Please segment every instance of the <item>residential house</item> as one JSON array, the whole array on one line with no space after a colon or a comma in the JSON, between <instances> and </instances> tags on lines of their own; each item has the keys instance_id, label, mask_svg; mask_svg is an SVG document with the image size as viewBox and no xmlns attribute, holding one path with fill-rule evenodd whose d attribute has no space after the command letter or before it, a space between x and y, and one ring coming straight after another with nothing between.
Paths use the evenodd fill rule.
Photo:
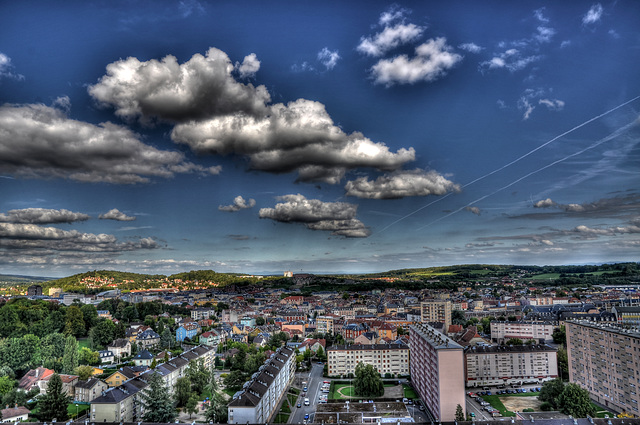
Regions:
<instances>
[{"instance_id":1,"label":"residential house","mask_svg":"<svg viewBox=\"0 0 640 425\"><path fill-rule=\"evenodd\" d=\"M219 330L213 329L212 330L201 334L199 340L200 344L202 344L215 347L221 343L225 341L224 333Z\"/></svg>"},{"instance_id":2,"label":"residential house","mask_svg":"<svg viewBox=\"0 0 640 425\"><path fill-rule=\"evenodd\" d=\"M20 380L18 384L18 388L24 390L22 391L28 392L35 387L41 389L41 386L37 383L43 379L47 379L56 372L53 370L42 367L37 367L39 368L29 370Z\"/></svg>"},{"instance_id":3,"label":"residential house","mask_svg":"<svg viewBox=\"0 0 640 425\"><path fill-rule=\"evenodd\" d=\"M30 410L25 407L21 406L9 407L1 410L2 420L3 423L14 422L22 422L27 420L30 413Z\"/></svg>"},{"instance_id":4,"label":"residential house","mask_svg":"<svg viewBox=\"0 0 640 425\"><path fill-rule=\"evenodd\" d=\"M212 317L215 317L216 313L216 310L211 308L196 308L192 310L191 311L191 320L192 318L195 322L196 321L204 319L208 319Z\"/></svg>"},{"instance_id":5,"label":"residential house","mask_svg":"<svg viewBox=\"0 0 640 425\"><path fill-rule=\"evenodd\" d=\"M78 381L75 386L74 395L74 401L78 402L82 402L89 403L93 400L101 395L105 391L110 387L107 384L101 380L94 378L89 378L88 380Z\"/></svg>"},{"instance_id":6,"label":"residential house","mask_svg":"<svg viewBox=\"0 0 640 425\"><path fill-rule=\"evenodd\" d=\"M136 373L128 367L121 368L105 379L105 381L109 387L116 387L120 385L126 381L135 377Z\"/></svg>"},{"instance_id":7,"label":"residential house","mask_svg":"<svg viewBox=\"0 0 640 425\"><path fill-rule=\"evenodd\" d=\"M176 340L180 342L184 341L186 337L187 338L191 339L199 334L200 328L198 324L193 322L184 323L176 329Z\"/></svg>"},{"instance_id":8,"label":"residential house","mask_svg":"<svg viewBox=\"0 0 640 425\"><path fill-rule=\"evenodd\" d=\"M145 349L144 349L142 350L141 350L135 355L133 359L135 366L143 366L150 367L153 361L154 357L152 353Z\"/></svg>"},{"instance_id":9,"label":"residential house","mask_svg":"<svg viewBox=\"0 0 640 425\"><path fill-rule=\"evenodd\" d=\"M59 374L59 376L62 382L62 392L68 396L73 398L74 392L74 386L78 381L79 377L75 375ZM41 394L45 394L47 391L49 381L53 374L52 374L38 381L38 385L40 389Z\"/></svg>"},{"instance_id":10,"label":"residential house","mask_svg":"<svg viewBox=\"0 0 640 425\"><path fill-rule=\"evenodd\" d=\"M112 351L108 350L101 350L99 351L98 351L101 364L105 364L106 363L110 364L114 362L115 361L115 357Z\"/></svg>"},{"instance_id":11,"label":"residential house","mask_svg":"<svg viewBox=\"0 0 640 425\"><path fill-rule=\"evenodd\" d=\"M156 347L160 344L160 335L151 329L147 329L137 334L136 338L136 342L138 350L143 349L148 349Z\"/></svg>"},{"instance_id":12,"label":"residential house","mask_svg":"<svg viewBox=\"0 0 640 425\"><path fill-rule=\"evenodd\" d=\"M378 343L380 339L377 333L378 332L373 332L369 331L371 332L365 332L355 338L353 343L357 345L357 344L368 345L376 344Z\"/></svg>"},{"instance_id":13,"label":"residential house","mask_svg":"<svg viewBox=\"0 0 640 425\"><path fill-rule=\"evenodd\" d=\"M116 361L120 361L123 358L131 356L131 343L128 339L124 338L117 338L112 343L107 346L107 350L111 351L116 359Z\"/></svg>"}]
</instances>

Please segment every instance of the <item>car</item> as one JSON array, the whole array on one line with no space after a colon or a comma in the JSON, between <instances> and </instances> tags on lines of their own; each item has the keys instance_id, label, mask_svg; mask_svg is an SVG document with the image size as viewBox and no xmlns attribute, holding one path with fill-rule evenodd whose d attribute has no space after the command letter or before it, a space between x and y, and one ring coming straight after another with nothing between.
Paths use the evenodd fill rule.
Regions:
<instances>
[{"instance_id":1,"label":"car","mask_svg":"<svg viewBox=\"0 0 640 425\"><path fill-rule=\"evenodd\" d=\"M306 393L308 389L306 386L303 388L303 392L305 392Z\"/></svg>"},{"instance_id":2,"label":"car","mask_svg":"<svg viewBox=\"0 0 640 425\"><path fill-rule=\"evenodd\" d=\"M488 395L488 396L492 395L492 392L491 391L487 391L486 395Z\"/></svg>"},{"instance_id":3,"label":"car","mask_svg":"<svg viewBox=\"0 0 640 425\"><path fill-rule=\"evenodd\" d=\"M309 406L310 404L309 398L305 398L304 400L304 404L305 406Z\"/></svg>"},{"instance_id":4,"label":"car","mask_svg":"<svg viewBox=\"0 0 640 425\"><path fill-rule=\"evenodd\" d=\"M307 420L309 419L309 414L305 414L304 419Z\"/></svg>"},{"instance_id":5,"label":"car","mask_svg":"<svg viewBox=\"0 0 640 425\"><path fill-rule=\"evenodd\" d=\"M476 418L474 417L476 416L474 412L471 412L470 415L472 418Z\"/></svg>"},{"instance_id":6,"label":"car","mask_svg":"<svg viewBox=\"0 0 640 425\"><path fill-rule=\"evenodd\" d=\"M302 404L300 401L298 401L297 406L297 408L301 408Z\"/></svg>"}]
</instances>

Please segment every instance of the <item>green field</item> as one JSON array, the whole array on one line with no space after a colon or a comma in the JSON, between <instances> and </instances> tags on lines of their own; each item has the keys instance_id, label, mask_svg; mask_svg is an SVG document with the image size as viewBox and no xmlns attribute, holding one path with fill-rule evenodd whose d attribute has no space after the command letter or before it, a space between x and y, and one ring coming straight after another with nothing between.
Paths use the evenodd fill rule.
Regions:
<instances>
[{"instance_id":1,"label":"green field","mask_svg":"<svg viewBox=\"0 0 640 425\"><path fill-rule=\"evenodd\" d=\"M417 399L418 397L413 388L405 384L403 384L403 389L404 397L410 399Z\"/></svg>"},{"instance_id":2,"label":"green field","mask_svg":"<svg viewBox=\"0 0 640 425\"><path fill-rule=\"evenodd\" d=\"M517 414L506 409L506 408L500 399L500 395L492 395L490 396L482 396L483 399L491 404L491 406L499 410L503 417L513 417ZM532 395L527 395L530 396Z\"/></svg>"}]
</instances>

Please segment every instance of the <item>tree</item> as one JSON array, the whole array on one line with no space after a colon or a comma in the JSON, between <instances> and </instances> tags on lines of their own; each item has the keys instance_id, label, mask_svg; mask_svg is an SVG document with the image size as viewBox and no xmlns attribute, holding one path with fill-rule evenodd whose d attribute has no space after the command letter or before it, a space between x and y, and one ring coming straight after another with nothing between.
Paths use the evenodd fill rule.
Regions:
<instances>
[{"instance_id":1,"label":"tree","mask_svg":"<svg viewBox=\"0 0 640 425\"><path fill-rule=\"evenodd\" d=\"M464 312L460 310L453 310L452 313L451 320L452 318L452 323L458 325L464 325L467 321Z\"/></svg>"},{"instance_id":2,"label":"tree","mask_svg":"<svg viewBox=\"0 0 640 425\"><path fill-rule=\"evenodd\" d=\"M63 372L68 374L73 373L74 369L78 366L78 344L76 338L70 333L65 340L65 346L64 353L62 361L62 368Z\"/></svg>"},{"instance_id":3,"label":"tree","mask_svg":"<svg viewBox=\"0 0 640 425\"><path fill-rule=\"evenodd\" d=\"M564 389L558 398L558 407L562 412L575 418L584 418L588 416L595 416L595 410L591 402L588 391L582 388L578 384L570 383L564 387Z\"/></svg>"},{"instance_id":4,"label":"tree","mask_svg":"<svg viewBox=\"0 0 640 425\"><path fill-rule=\"evenodd\" d=\"M16 381L10 377L8 376L1 376L0 379L0 395L3 395L8 393L15 387Z\"/></svg>"},{"instance_id":5,"label":"tree","mask_svg":"<svg viewBox=\"0 0 640 425\"><path fill-rule=\"evenodd\" d=\"M78 363L86 365L96 365L100 363L99 353L90 349L86 347L80 347L78 354Z\"/></svg>"},{"instance_id":6,"label":"tree","mask_svg":"<svg viewBox=\"0 0 640 425\"><path fill-rule=\"evenodd\" d=\"M193 393L188 400L186 404L185 409L186 413L189 413L189 419L191 419L192 415L198 413L199 409L198 408L198 404L199 400L196 394L194 393Z\"/></svg>"},{"instance_id":7,"label":"tree","mask_svg":"<svg viewBox=\"0 0 640 425\"><path fill-rule=\"evenodd\" d=\"M162 348L170 348L172 344L175 345L175 339L171 331L168 327L165 327L161 334L160 340L160 344Z\"/></svg>"},{"instance_id":8,"label":"tree","mask_svg":"<svg viewBox=\"0 0 640 425\"><path fill-rule=\"evenodd\" d=\"M224 379L224 383L226 387L232 390L237 390L241 389L243 385L246 381L244 373L238 370L232 370Z\"/></svg>"},{"instance_id":9,"label":"tree","mask_svg":"<svg viewBox=\"0 0 640 425\"><path fill-rule=\"evenodd\" d=\"M185 376L177 379L175 386L175 392L174 396L177 406L180 407L186 406L187 403L192 393L191 388L191 384L188 377Z\"/></svg>"},{"instance_id":10,"label":"tree","mask_svg":"<svg viewBox=\"0 0 640 425\"><path fill-rule=\"evenodd\" d=\"M215 391L210 399L209 406L205 412L205 416L208 421L212 421L216 423L226 423L228 413L227 404L225 400L221 394Z\"/></svg>"},{"instance_id":11,"label":"tree","mask_svg":"<svg viewBox=\"0 0 640 425\"><path fill-rule=\"evenodd\" d=\"M152 373L148 383L147 391L142 395L144 410L143 421L157 423L170 423L174 421L177 416L172 399L161 375L157 373Z\"/></svg>"},{"instance_id":12,"label":"tree","mask_svg":"<svg viewBox=\"0 0 640 425\"><path fill-rule=\"evenodd\" d=\"M209 372L205 366L204 362L201 358L200 360L195 360L190 362L188 366L186 371L186 375L189 379L191 383L191 390L197 394L201 394L204 390L209 380Z\"/></svg>"},{"instance_id":13,"label":"tree","mask_svg":"<svg viewBox=\"0 0 640 425\"><path fill-rule=\"evenodd\" d=\"M458 422L464 421L465 419L463 410L461 405L457 403L455 415L455 420Z\"/></svg>"},{"instance_id":14,"label":"tree","mask_svg":"<svg viewBox=\"0 0 640 425\"><path fill-rule=\"evenodd\" d=\"M558 369L560 373L560 377L562 380L563 375L568 377L568 356L567 351L565 346L560 346L557 351L557 359Z\"/></svg>"},{"instance_id":15,"label":"tree","mask_svg":"<svg viewBox=\"0 0 640 425\"><path fill-rule=\"evenodd\" d=\"M361 362L356 366L355 373L355 378L353 382L355 395L363 397L378 397L384 394L384 386L379 372L370 364L365 365L365 364Z\"/></svg>"},{"instance_id":16,"label":"tree","mask_svg":"<svg viewBox=\"0 0 640 425\"><path fill-rule=\"evenodd\" d=\"M92 348L104 348L114 340L114 336L116 331L116 327L115 323L109 320L103 319L89 331L89 336L91 343Z\"/></svg>"},{"instance_id":17,"label":"tree","mask_svg":"<svg viewBox=\"0 0 640 425\"><path fill-rule=\"evenodd\" d=\"M68 413L67 409L71 398L63 392L63 384L60 377L57 373L52 375L48 382L47 391L45 395L39 398L37 406L39 413L39 419L42 421L50 421L54 419L61 422L66 420L68 417Z\"/></svg>"},{"instance_id":18,"label":"tree","mask_svg":"<svg viewBox=\"0 0 640 425\"><path fill-rule=\"evenodd\" d=\"M65 329L64 333L68 335L72 335L76 337L80 337L85 335L86 331L84 318L82 310L76 305L72 305L66 310L65 325Z\"/></svg>"},{"instance_id":19,"label":"tree","mask_svg":"<svg viewBox=\"0 0 640 425\"><path fill-rule=\"evenodd\" d=\"M521 338L511 338L505 342L505 345L522 345L524 344Z\"/></svg>"},{"instance_id":20,"label":"tree","mask_svg":"<svg viewBox=\"0 0 640 425\"><path fill-rule=\"evenodd\" d=\"M93 375L94 369L92 366L86 365L81 365L77 367L76 367L73 373L78 376L79 381L80 380L87 380Z\"/></svg>"},{"instance_id":21,"label":"tree","mask_svg":"<svg viewBox=\"0 0 640 425\"><path fill-rule=\"evenodd\" d=\"M566 329L564 325L561 326L553 330L552 336L554 343L559 344L566 345Z\"/></svg>"},{"instance_id":22,"label":"tree","mask_svg":"<svg viewBox=\"0 0 640 425\"><path fill-rule=\"evenodd\" d=\"M545 382L542 387L539 396L538 394L538 399L543 402L548 402L555 409L557 409L559 405L557 400L564 389L564 383L558 378L549 381Z\"/></svg>"},{"instance_id":23,"label":"tree","mask_svg":"<svg viewBox=\"0 0 640 425\"><path fill-rule=\"evenodd\" d=\"M259 316L259 317L256 318L256 324L257 326L261 326L265 324L266 322L264 317Z\"/></svg>"}]
</instances>

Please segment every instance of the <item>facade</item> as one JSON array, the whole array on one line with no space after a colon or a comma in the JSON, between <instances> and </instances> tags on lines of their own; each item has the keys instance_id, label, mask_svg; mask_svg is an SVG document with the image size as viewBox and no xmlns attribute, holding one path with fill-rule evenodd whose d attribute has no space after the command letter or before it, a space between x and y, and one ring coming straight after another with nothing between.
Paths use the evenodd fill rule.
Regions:
<instances>
[{"instance_id":1,"label":"facade","mask_svg":"<svg viewBox=\"0 0 640 425\"><path fill-rule=\"evenodd\" d=\"M148 349L156 347L160 344L160 335L151 329L147 329L141 332L136 335L135 339L138 349Z\"/></svg>"},{"instance_id":2,"label":"facade","mask_svg":"<svg viewBox=\"0 0 640 425\"><path fill-rule=\"evenodd\" d=\"M176 333L176 340L181 343L186 337L191 339L199 333L200 329L197 323L190 322L192 323L186 323L177 328Z\"/></svg>"},{"instance_id":3,"label":"facade","mask_svg":"<svg viewBox=\"0 0 640 425\"><path fill-rule=\"evenodd\" d=\"M316 316L316 331L324 334L329 333L333 334L334 330L334 316Z\"/></svg>"},{"instance_id":4,"label":"facade","mask_svg":"<svg viewBox=\"0 0 640 425\"><path fill-rule=\"evenodd\" d=\"M547 345L532 345L526 344L514 346L470 346L465 349L465 374L467 387L478 387L488 385L501 385L531 383L540 383L558 377L557 356L556 350Z\"/></svg>"},{"instance_id":5,"label":"facade","mask_svg":"<svg viewBox=\"0 0 640 425\"><path fill-rule=\"evenodd\" d=\"M191 318L196 321L202 320L204 319L208 319L212 317L215 317L216 313L215 309L207 308L196 308L191 311Z\"/></svg>"},{"instance_id":6,"label":"facade","mask_svg":"<svg viewBox=\"0 0 640 425\"><path fill-rule=\"evenodd\" d=\"M626 324L636 326L640 325L640 306L614 306L611 310L619 324Z\"/></svg>"},{"instance_id":7,"label":"facade","mask_svg":"<svg viewBox=\"0 0 640 425\"><path fill-rule=\"evenodd\" d=\"M6 423L28 421L28 415L31 413L30 410L23 406L19 406L11 407L7 406L6 408L1 410L1 416L2 414L1 422Z\"/></svg>"},{"instance_id":8,"label":"facade","mask_svg":"<svg viewBox=\"0 0 640 425\"><path fill-rule=\"evenodd\" d=\"M345 377L350 374L354 375L356 366L360 363L369 364L375 367L383 377L388 375L395 376L409 375L409 346L402 344L367 344L365 345L357 345L335 346L329 347L326 351L327 355L328 375L338 377Z\"/></svg>"},{"instance_id":9,"label":"facade","mask_svg":"<svg viewBox=\"0 0 640 425\"><path fill-rule=\"evenodd\" d=\"M428 322L437 322L444 323L446 329L448 329L452 322L452 304L450 300L428 300L420 303L421 317L421 322L425 323Z\"/></svg>"},{"instance_id":10,"label":"facade","mask_svg":"<svg viewBox=\"0 0 640 425\"><path fill-rule=\"evenodd\" d=\"M128 339L124 338L118 338L120 339L115 339L112 343L107 346L107 350L111 351L116 359L117 360L127 357L131 356L131 343Z\"/></svg>"},{"instance_id":11,"label":"facade","mask_svg":"<svg viewBox=\"0 0 640 425\"><path fill-rule=\"evenodd\" d=\"M27 291L27 295L30 296L42 296L43 294L42 286L38 285L32 285L28 287Z\"/></svg>"},{"instance_id":12,"label":"facade","mask_svg":"<svg viewBox=\"0 0 640 425\"><path fill-rule=\"evenodd\" d=\"M525 341L533 339L537 342L544 343L549 343L553 342L552 334L554 329L558 327L558 323L554 321L491 321L491 340L501 343L513 338L517 338Z\"/></svg>"},{"instance_id":13,"label":"facade","mask_svg":"<svg viewBox=\"0 0 640 425\"><path fill-rule=\"evenodd\" d=\"M294 378L296 366L296 358L294 350L288 347L282 347L268 359L252 379L244 386L243 390L235 394L228 406L228 424L263 423L268 423L277 412L281 399L285 396L288 387Z\"/></svg>"},{"instance_id":14,"label":"facade","mask_svg":"<svg viewBox=\"0 0 640 425\"><path fill-rule=\"evenodd\" d=\"M89 403L96 398L102 395L102 393L108 389L108 385L104 382L98 379L94 378L89 378L88 380L82 381L78 381L75 386L74 392L74 396L73 400L77 402L82 402Z\"/></svg>"},{"instance_id":15,"label":"facade","mask_svg":"<svg viewBox=\"0 0 640 425\"><path fill-rule=\"evenodd\" d=\"M150 367L153 361L154 357L152 353L147 350L140 350L133 359L135 366L143 366Z\"/></svg>"},{"instance_id":16,"label":"facade","mask_svg":"<svg viewBox=\"0 0 640 425\"><path fill-rule=\"evenodd\" d=\"M640 415L638 388L640 384L640 367L637 361L640 350L640 332L636 329L629 329L612 322L596 322L584 320L566 321L567 349L570 382L576 383L588 390L593 400L616 412L626 412L636 416Z\"/></svg>"},{"instance_id":17,"label":"facade","mask_svg":"<svg viewBox=\"0 0 640 425\"><path fill-rule=\"evenodd\" d=\"M411 351L410 368L412 384L429 410L438 421L454 421L457 405L461 406L466 417L465 383L464 370L464 356L463 347L426 324L410 325L410 347Z\"/></svg>"}]
</instances>

